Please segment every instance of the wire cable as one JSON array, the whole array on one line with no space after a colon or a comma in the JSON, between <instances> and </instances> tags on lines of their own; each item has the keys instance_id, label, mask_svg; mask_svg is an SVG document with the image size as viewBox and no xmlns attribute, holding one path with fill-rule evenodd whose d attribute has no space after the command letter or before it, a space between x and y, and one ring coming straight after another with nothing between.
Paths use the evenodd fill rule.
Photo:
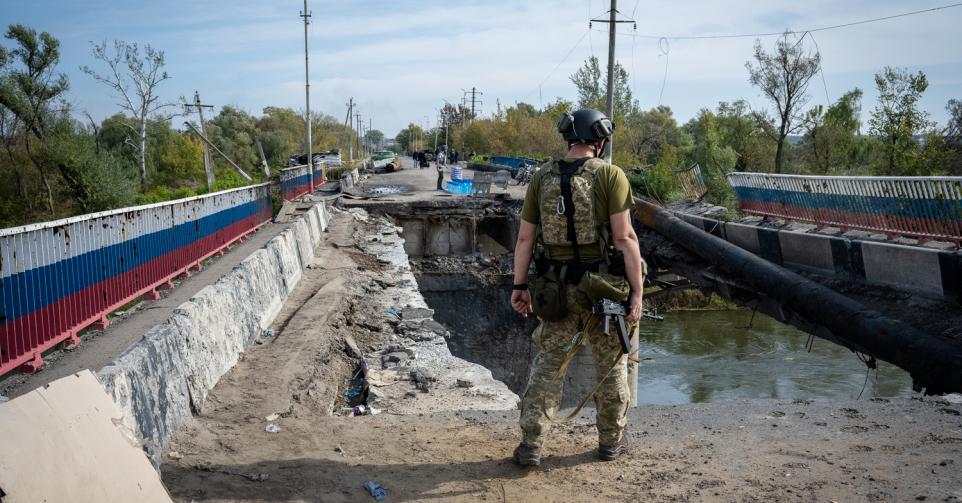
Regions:
<instances>
[{"instance_id":1,"label":"wire cable","mask_svg":"<svg viewBox=\"0 0 962 503\"><path fill-rule=\"evenodd\" d=\"M861 20L845 23L802 30L789 30L776 32L734 34L694 35L640 35L629 33L622 33L628 36L634 36L640 38L648 39L691 40L718 39L749 38L753 38L773 36L781 36L785 34L796 34L808 32L818 32L872 23L932 12L954 8L962 6L962 2L958 2L931 8L913 11L881 17Z\"/></svg>"},{"instance_id":2,"label":"wire cable","mask_svg":"<svg viewBox=\"0 0 962 503\"><path fill-rule=\"evenodd\" d=\"M568 58L581 43L590 32L590 30L586 30L579 40L571 48L564 57L539 84L539 87L543 85L560 67Z\"/></svg>"}]
</instances>

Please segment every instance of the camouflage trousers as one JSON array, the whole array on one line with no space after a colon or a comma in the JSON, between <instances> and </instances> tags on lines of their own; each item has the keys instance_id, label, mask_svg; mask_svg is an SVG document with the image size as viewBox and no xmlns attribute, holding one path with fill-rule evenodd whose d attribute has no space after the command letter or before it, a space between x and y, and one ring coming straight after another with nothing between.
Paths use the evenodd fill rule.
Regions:
<instances>
[{"instance_id":1,"label":"camouflage trousers","mask_svg":"<svg viewBox=\"0 0 962 503\"><path fill-rule=\"evenodd\" d=\"M544 435L550 428L551 422L546 415L554 416L560 407L564 376L556 376L569 351L573 351L572 343L590 316L589 312L577 305L569 294L569 315L562 320L555 322L542 322L532 335L539 349L532 373L522 399L520 422L523 435L522 443L534 447L541 447ZM596 371L596 381L605 380L594 395L597 416L596 420L600 445L613 446L620 441L626 424L629 392L627 374L627 356L622 354L612 370L612 365L622 350L616 334L605 335L598 324L587 335Z\"/></svg>"}]
</instances>

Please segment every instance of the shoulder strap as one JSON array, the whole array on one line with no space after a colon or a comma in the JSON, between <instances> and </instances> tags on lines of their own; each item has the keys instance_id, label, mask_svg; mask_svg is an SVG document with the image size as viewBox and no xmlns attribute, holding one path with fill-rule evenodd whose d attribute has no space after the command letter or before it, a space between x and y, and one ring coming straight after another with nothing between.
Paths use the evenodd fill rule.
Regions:
<instances>
[{"instance_id":1,"label":"shoulder strap","mask_svg":"<svg viewBox=\"0 0 962 503\"><path fill-rule=\"evenodd\" d=\"M563 213L566 219L566 238L573 245L574 261L581 262L580 252L574 218L574 210L575 210L571 185L571 177L578 172L581 168L590 158L584 158L571 162L562 160L558 162L560 176L561 192L559 203L560 209L559 213Z\"/></svg>"}]
</instances>

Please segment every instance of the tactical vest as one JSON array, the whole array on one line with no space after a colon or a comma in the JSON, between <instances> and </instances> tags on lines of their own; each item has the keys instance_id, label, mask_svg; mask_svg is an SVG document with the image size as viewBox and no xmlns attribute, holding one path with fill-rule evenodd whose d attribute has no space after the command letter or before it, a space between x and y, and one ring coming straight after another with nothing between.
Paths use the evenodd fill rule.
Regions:
<instances>
[{"instance_id":1,"label":"tactical vest","mask_svg":"<svg viewBox=\"0 0 962 503\"><path fill-rule=\"evenodd\" d=\"M539 238L546 252L548 246L569 246L573 247L576 262L580 262L579 245L597 244L601 249L603 258L607 255L607 222L597 222L595 208L594 185L598 170L608 164L604 160L595 158L584 158L573 162L561 161L553 161L542 169L538 201L540 213L540 231Z\"/></svg>"}]
</instances>

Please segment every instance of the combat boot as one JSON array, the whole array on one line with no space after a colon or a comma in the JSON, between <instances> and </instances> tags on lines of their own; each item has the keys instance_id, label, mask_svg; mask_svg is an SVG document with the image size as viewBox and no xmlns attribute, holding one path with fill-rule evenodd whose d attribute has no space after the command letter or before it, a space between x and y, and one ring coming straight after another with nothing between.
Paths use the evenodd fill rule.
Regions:
<instances>
[{"instance_id":1,"label":"combat boot","mask_svg":"<svg viewBox=\"0 0 962 503\"><path fill-rule=\"evenodd\" d=\"M514 452L514 459L515 463L521 466L540 466L540 448L536 447L531 447L521 443L516 448Z\"/></svg>"},{"instance_id":2,"label":"combat boot","mask_svg":"<svg viewBox=\"0 0 962 503\"><path fill-rule=\"evenodd\" d=\"M615 461L624 451L624 444L623 440L617 443L613 446L606 446L602 444L599 444L597 455L598 459L605 461Z\"/></svg>"}]
</instances>

